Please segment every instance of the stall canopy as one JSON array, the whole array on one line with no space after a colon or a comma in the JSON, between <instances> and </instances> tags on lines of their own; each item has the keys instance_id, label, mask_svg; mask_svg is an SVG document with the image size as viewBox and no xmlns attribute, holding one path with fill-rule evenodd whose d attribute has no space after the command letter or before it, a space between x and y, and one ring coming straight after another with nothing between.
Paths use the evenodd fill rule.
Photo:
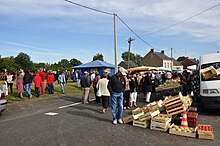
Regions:
<instances>
[{"instance_id":1,"label":"stall canopy","mask_svg":"<svg viewBox=\"0 0 220 146\"><path fill-rule=\"evenodd\" d=\"M72 69L77 70L79 70L82 74L85 71L89 71L91 73L94 71L98 71L100 75L102 75L104 71L104 70L108 70L109 74L109 75L113 75L114 74L114 70L115 66L112 64L106 62L104 61L96 60L91 62L90 62L76 66L73 66Z\"/></svg>"},{"instance_id":2,"label":"stall canopy","mask_svg":"<svg viewBox=\"0 0 220 146\"><path fill-rule=\"evenodd\" d=\"M145 71L158 70L156 67L145 66L141 66L139 67L131 68L127 69L127 71L134 72L140 72Z\"/></svg>"},{"instance_id":3,"label":"stall canopy","mask_svg":"<svg viewBox=\"0 0 220 146\"><path fill-rule=\"evenodd\" d=\"M161 71L171 71L171 69L163 67L159 67L157 68Z\"/></svg>"}]
</instances>

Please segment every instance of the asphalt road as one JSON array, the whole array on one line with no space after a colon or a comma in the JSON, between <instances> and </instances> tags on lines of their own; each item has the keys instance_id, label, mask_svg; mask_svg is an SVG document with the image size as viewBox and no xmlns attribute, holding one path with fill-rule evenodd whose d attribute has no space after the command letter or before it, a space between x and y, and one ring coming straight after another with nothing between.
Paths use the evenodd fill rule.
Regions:
<instances>
[{"instance_id":1,"label":"asphalt road","mask_svg":"<svg viewBox=\"0 0 220 146\"><path fill-rule=\"evenodd\" d=\"M55 97L49 98L28 100L28 101L8 105L7 110L3 112L3 116L0 119L0 146L88 146L137 146L141 146L145 145L149 146L153 145L174 146L210 146L215 146L220 145L220 111L210 111L206 113L199 113L199 124L209 124L213 126L215 134L215 141L203 140L196 138L190 138L168 134L168 133L151 130L149 128L145 129L126 124L113 125L111 112L109 111L105 114L101 114L101 105L94 102L85 105L80 103L81 94L78 95L65 95L61 97ZM144 104L140 95L138 104L141 108ZM131 110L126 110L123 116L130 115ZM55 113L58 115L45 115L45 113Z\"/></svg>"}]
</instances>

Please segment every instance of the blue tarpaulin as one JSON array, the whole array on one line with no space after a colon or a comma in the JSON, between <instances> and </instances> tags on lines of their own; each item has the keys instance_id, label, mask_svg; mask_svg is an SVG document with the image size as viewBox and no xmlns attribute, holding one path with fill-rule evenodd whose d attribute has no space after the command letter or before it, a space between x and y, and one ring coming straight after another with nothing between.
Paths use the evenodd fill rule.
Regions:
<instances>
[{"instance_id":1,"label":"blue tarpaulin","mask_svg":"<svg viewBox=\"0 0 220 146\"><path fill-rule=\"evenodd\" d=\"M115 70L115 66L112 64L106 62L104 61L96 60L91 62L90 62L76 66L73 66L72 69L77 70L78 70L83 74L84 71L87 71L91 73L94 71L98 71L100 75L102 75L105 69L106 71L106 68L109 72L109 74L110 76L114 74Z\"/></svg>"}]
</instances>

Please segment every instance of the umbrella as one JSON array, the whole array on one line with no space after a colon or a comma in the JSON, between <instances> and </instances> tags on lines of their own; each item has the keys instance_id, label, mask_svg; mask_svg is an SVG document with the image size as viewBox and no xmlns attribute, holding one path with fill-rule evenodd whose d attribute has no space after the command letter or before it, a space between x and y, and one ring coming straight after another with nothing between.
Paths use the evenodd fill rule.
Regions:
<instances>
[{"instance_id":1,"label":"umbrella","mask_svg":"<svg viewBox=\"0 0 220 146\"><path fill-rule=\"evenodd\" d=\"M139 67L131 68L127 69L127 71L136 72L146 71L155 70L159 70L155 67L145 66L141 66Z\"/></svg>"},{"instance_id":2,"label":"umbrella","mask_svg":"<svg viewBox=\"0 0 220 146\"><path fill-rule=\"evenodd\" d=\"M187 66L187 69L192 70L196 70L197 68L197 66L195 65L190 65L192 66Z\"/></svg>"},{"instance_id":3,"label":"umbrella","mask_svg":"<svg viewBox=\"0 0 220 146\"><path fill-rule=\"evenodd\" d=\"M158 67L158 70L163 71L171 71L171 69L163 67Z\"/></svg>"}]
</instances>

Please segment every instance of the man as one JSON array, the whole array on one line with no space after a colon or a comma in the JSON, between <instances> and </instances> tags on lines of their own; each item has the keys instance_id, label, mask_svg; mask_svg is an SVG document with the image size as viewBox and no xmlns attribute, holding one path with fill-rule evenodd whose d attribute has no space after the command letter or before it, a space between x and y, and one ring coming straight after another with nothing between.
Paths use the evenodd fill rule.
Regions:
<instances>
[{"instance_id":1,"label":"man","mask_svg":"<svg viewBox=\"0 0 220 146\"><path fill-rule=\"evenodd\" d=\"M108 88L111 95L111 103L113 119L113 124L117 124L118 121L121 124L123 124L122 118L123 110L123 95L125 88L125 80L124 76L126 76L127 72L128 71L121 67L117 73L111 77L108 84ZM116 108L116 107L118 107L118 112Z\"/></svg>"},{"instance_id":2,"label":"man","mask_svg":"<svg viewBox=\"0 0 220 146\"><path fill-rule=\"evenodd\" d=\"M33 81L35 84L35 92L37 97L41 96L40 95L40 89L42 81L41 77L40 77L39 73L37 73L33 80Z\"/></svg>"},{"instance_id":3,"label":"man","mask_svg":"<svg viewBox=\"0 0 220 146\"><path fill-rule=\"evenodd\" d=\"M94 92L96 100L96 103L100 103L100 97L97 95L98 89L96 86L101 77L100 76L98 71L96 71L95 74L95 78L94 78L92 83L93 83Z\"/></svg>"},{"instance_id":4,"label":"man","mask_svg":"<svg viewBox=\"0 0 220 146\"><path fill-rule=\"evenodd\" d=\"M62 72L58 77L58 81L61 87L62 94L65 94L65 90L64 86L65 88L66 78L64 72Z\"/></svg>"},{"instance_id":5,"label":"man","mask_svg":"<svg viewBox=\"0 0 220 146\"><path fill-rule=\"evenodd\" d=\"M89 96L91 83L91 79L88 72L86 71L83 73L85 74L81 79L81 86L83 91L82 98L82 103L85 104L89 103Z\"/></svg>"}]
</instances>

